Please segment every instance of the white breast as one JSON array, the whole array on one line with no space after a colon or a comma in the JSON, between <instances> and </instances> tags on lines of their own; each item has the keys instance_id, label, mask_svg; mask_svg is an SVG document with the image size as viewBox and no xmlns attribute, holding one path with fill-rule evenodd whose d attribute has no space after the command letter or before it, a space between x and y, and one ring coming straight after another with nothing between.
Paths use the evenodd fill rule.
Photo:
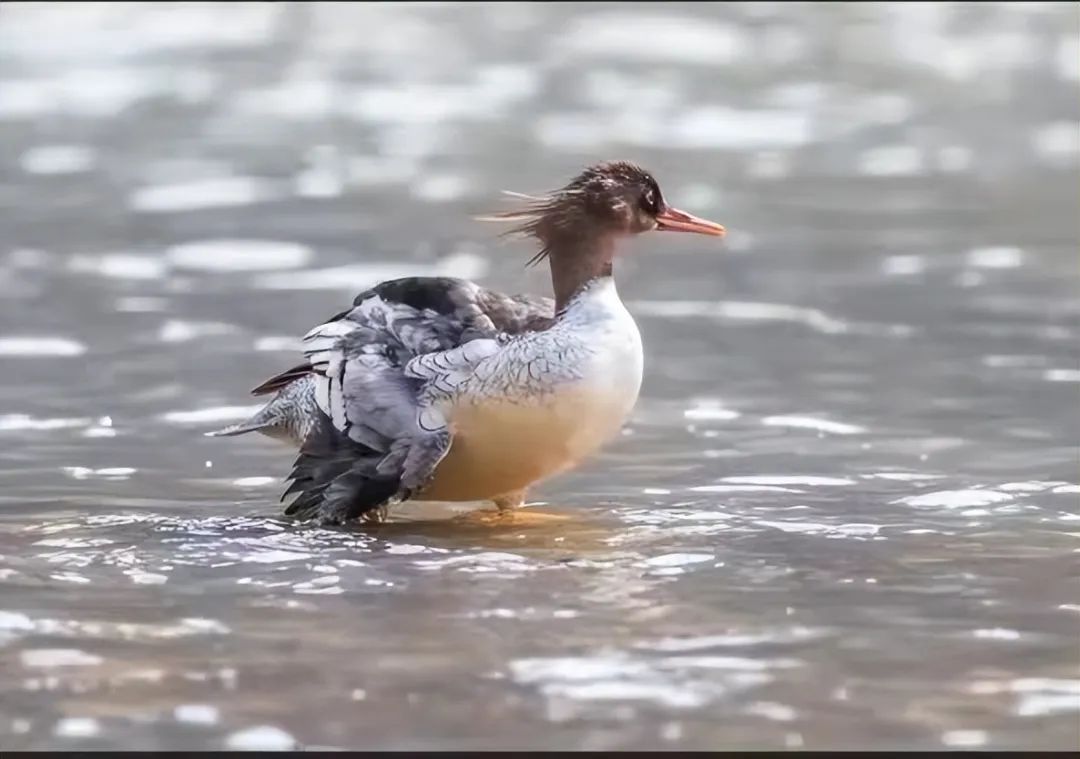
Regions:
<instances>
[{"instance_id":1,"label":"white breast","mask_svg":"<svg viewBox=\"0 0 1080 759\"><path fill-rule=\"evenodd\" d=\"M639 330L620 300L611 278L602 279L578 296L553 328L537 335L525 351L508 351L498 376L487 387L497 386L500 391L459 400L448 412L454 431L454 443L425 496L434 500L467 500L489 498L519 489L573 467L617 435L637 400L643 372L643 354ZM537 364L546 370L537 373Z\"/></svg>"},{"instance_id":2,"label":"white breast","mask_svg":"<svg viewBox=\"0 0 1080 759\"><path fill-rule=\"evenodd\" d=\"M635 404L640 388L643 370L643 353L640 335L636 324L618 296L613 279L609 277L599 281L576 302L572 304L565 317L566 325L586 348L587 359L583 362L580 379L568 389L577 392L597 406L596 411L589 415L598 422L605 414L614 416L610 423L620 426Z\"/></svg>"}]
</instances>

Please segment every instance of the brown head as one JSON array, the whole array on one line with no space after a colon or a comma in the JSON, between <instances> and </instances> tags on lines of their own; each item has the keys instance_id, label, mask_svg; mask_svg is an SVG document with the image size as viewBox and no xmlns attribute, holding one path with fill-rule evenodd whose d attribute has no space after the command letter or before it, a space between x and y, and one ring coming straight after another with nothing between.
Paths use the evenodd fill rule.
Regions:
<instances>
[{"instance_id":1,"label":"brown head","mask_svg":"<svg viewBox=\"0 0 1080 759\"><path fill-rule=\"evenodd\" d=\"M489 220L520 222L506 234L523 234L534 237L541 243L541 250L529 261L530 265L550 257L556 299L560 307L582 286L595 277L610 275L616 242L619 238L651 231L687 232L721 237L726 233L722 226L671 207L666 202L655 179L641 167L625 161L613 161L589 167L564 187L543 197L516 196L527 201L521 208L482 218Z\"/></svg>"}]
</instances>

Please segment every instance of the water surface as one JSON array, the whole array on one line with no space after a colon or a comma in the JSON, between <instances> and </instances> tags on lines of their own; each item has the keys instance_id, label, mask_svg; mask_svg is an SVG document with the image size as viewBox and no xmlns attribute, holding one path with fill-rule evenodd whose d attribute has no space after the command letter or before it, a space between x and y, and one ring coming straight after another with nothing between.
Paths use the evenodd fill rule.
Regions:
<instances>
[{"instance_id":1,"label":"water surface","mask_svg":"<svg viewBox=\"0 0 1080 759\"><path fill-rule=\"evenodd\" d=\"M0 665L0 746L14 749L421 748L1074 748L1080 739L1078 383L1080 379L1077 200L1080 45L1076 7L1066 4L432 4L11 6L0 12ZM618 265L619 288L643 330L647 365L642 397L624 436L586 467L538 487L527 510L511 519L415 505L381 528L323 529L282 520L277 499L292 453L267 438L207 439L201 433L247 415L254 405L245 390L295 362L299 336L379 279L415 274L466 276L509 291L547 292L546 272L521 268L531 251L469 218L502 206L501 189L532 192L560 185L584 165L605 158L633 158L654 171L671 202L729 227L726 244L656 235L636 241Z\"/></svg>"}]
</instances>

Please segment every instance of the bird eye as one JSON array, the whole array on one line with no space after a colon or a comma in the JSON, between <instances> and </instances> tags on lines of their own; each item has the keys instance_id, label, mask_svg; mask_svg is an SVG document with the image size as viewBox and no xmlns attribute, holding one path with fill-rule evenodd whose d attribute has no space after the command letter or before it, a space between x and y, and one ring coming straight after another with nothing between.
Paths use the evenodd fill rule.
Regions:
<instances>
[{"instance_id":1,"label":"bird eye","mask_svg":"<svg viewBox=\"0 0 1080 759\"><path fill-rule=\"evenodd\" d=\"M655 212L657 210L656 205L656 196L654 191L650 188L645 191L642 197L642 205L644 209L651 212Z\"/></svg>"}]
</instances>

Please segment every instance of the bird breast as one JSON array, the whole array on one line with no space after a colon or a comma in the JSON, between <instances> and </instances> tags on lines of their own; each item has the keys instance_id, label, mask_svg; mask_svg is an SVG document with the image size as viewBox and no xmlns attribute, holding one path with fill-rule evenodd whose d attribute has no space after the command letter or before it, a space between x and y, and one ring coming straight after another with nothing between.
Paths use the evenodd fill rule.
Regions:
<instances>
[{"instance_id":1,"label":"bird breast","mask_svg":"<svg viewBox=\"0 0 1080 759\"><path fill-rule=\"evenodd\" d=\"M617 435L636 402L642 378L643 360L640 333L609 280L594 284L573 303L553 328L510 343L480 366L468 390L455 396L443 410L454 431L453 445L425 496L433 500L465 500L489 498L522 488L574 466Z\"/></svg>"}]
</instances>

